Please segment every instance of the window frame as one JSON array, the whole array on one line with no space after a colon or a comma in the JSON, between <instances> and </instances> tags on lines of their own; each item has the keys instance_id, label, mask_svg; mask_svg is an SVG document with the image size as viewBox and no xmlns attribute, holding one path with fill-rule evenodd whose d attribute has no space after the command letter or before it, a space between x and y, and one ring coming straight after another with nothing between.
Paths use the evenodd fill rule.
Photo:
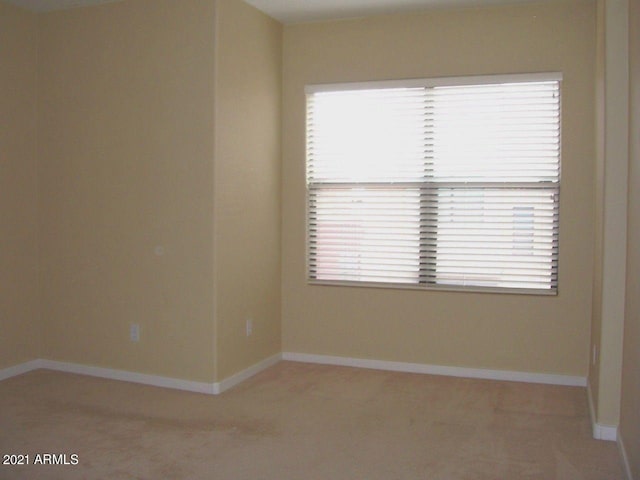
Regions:
<instances>
[{"instance_id":1,"label":"window frame","mask_svg":"<svg viewBox=\"0 0 640 480\"><path fill-rule=\"evenodd\" d=\"M559 85L558 150L558 175L555 204L558 212L557 243L557 278L555 288L544 289L536 288L498 287L442 284L426 282L408 283L381 282L362 280L330 280L313 278L311 274L311 243L310 239L311 199L307 170L309 163L308 140L306 122L305 123L305 272L308 285L321 286L356 287L427 291L463 292L472 293L495 293L517 295L558 296L560 289L560 200L562 180L562 139L563 112L562 91L563 75L559 72L544 72L542 73L526 73L491 75L481 75L374 81L316 84L306 85L304 90L305 96L305 113L307 108L307 99L310 94L325 92L366 90L390 88L451 87L470 85L489 85L496 84L557 81ZM481 182L477 182L478 187L487 186ZM407 187L396 186L400 190ZM380 186L384 182L377 182ZM548 187L537 186L543 189ZM388 182L391 187L393 182ZM419 261L424 257L420 256Z\"/></svg>"}]
</instances>

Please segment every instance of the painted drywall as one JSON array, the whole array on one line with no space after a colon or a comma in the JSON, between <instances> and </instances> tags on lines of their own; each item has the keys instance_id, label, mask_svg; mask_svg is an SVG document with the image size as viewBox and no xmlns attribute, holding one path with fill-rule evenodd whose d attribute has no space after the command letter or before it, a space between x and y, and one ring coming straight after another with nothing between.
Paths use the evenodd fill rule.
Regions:
<instances>
[{"instance_id":1,"label":"painted drywall","mask_svg":"<svg viewBox=\"0 0 640 480\"><path fill-rule=\"evenodd\" d=\"M595 201L594 210L594 262L592 300L591 343L589 370L588 378L589 386L589 393L595 413L598 409L599 399L597 394L599 390L599 364L602 320L603 252L604 231L603 227L604 215L605 136L604 120L605 116L605 22L604 18L605 6L604 1L598 0L596 4L596 53L595 84L595 171L594 194Z\"/></svg>"},{"instance_id":2,"label":"painted drywall","mask_svg":"<svg viewBox=\"0 0 640 480\"><path fill-rule=\"evenodd\" d=\"M627 198L628 148L628 0L603 0L599 2L597 35L602 48L598 50L597 87L597 140L596 175L597 180L596 197L596 243L595 256L597 264L594 280L594 304L592 324L592 344L596 346L598 352L595 368L591 368L590 375L591 393L594 400L597 422L602 425L617 426L619 421L625 294Z\"/></svg>"},{"instance_id":3,"label":"painted drywall","mask_svg":"<svg viewBox=\"0 0 640 480\"><path fill-rule=\"evenodd\" d=\"M39 107L40 111L39 136L42 275L42 303L45 337L44 358L210 383L214 377L213 266L214 45L215 3L210 0L132 0L45 14L40 17ZM131 323L140 324L140 342L129 341Z\"/></svg>"},{"instance_id":4,"label":"painted drywall","mask_svg":"<svg viewBox=\"0 0 640 480\"><path fill-rule=\"evenodd\" d=\"M594 101L595 39L595 3L578 0L529 5L442 10L420 15L393 15L367 19L286 26L284 35L283 190L283 281L282 306L284 351L444 365L586 376L588 368L593 268ZM562 181L560 207L559 295L552 297L319 286L306 284L305 259L305 84L463 75L558 71L563 73L563 112Z\"/></svg>"},{"instance_id":5,"label":"painted drywall","mask_svg":"<svg viewBox=\"0 0 640 480\"><path fill-rule=\"evenodd\" d=\"M215 182L215 302L217 353L217 379L223 379L281 351L280 304L280 146L282 26L254 8L238 0L217 0L216 83L216 129L214 178ZM247 336L246 323L252 321L252 334Z\"/></svg>"},{"instance_id":6,"label":"painted drywall","mask_svg":"<svg viewBox=\"0 0 640 480\"><path fill-rule=\"evenodd\" d=\"M629 83L630 87L629 164L629 184L628 225L626 299L623 360L621 405L619 435L626 450L633 479L640 479L640 253L637 248L640 243L640 134L640 60L640 0L629 0Z\"/></svg>"},{"instance_id":7,"label":"painted drywall","mask_svg":"<svg viewBox=\"0 0 640 480\"><path fill-rule=\"evenodd\" d=\"M39 322L38 281L38 255L37 122L36 90L37 86L37 21L34 15L23 10L0 2L0 209L0 303L0 369L33 359L39 352L42 331Z\"/></svg>"}]
</instances>

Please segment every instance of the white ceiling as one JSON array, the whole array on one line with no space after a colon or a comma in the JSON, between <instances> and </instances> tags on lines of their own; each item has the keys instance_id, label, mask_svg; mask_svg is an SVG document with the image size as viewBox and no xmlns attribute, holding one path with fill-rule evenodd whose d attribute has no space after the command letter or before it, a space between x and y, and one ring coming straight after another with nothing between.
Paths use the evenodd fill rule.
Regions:
<instances>
[{"instance_id":1,"label":"white ceiling","mask_svg":"<svg viewBox=\"0 0 640 480\"><path fill-rule=\"evenodd\" d=\"M274 18L284 23L293 23L361 17L375 14L417 11L435 7L447 7L528 2L533 0L244 0ZM6 1L36 12L42 12L112 2L121 0L6 0Z\"/></svg>"},{"instance_id":2,"label":"white ceiling","mask_svg":"<svg viewBox=\"0 0 640 480\"><path fill-rule=\"evenodd\" d=\"M430 8L515 3L524 3L532 0L244 0L274 18L284 23L293 23L361 17L378 14L406 12L426 10Z\"/></svg>"}]
</instances>

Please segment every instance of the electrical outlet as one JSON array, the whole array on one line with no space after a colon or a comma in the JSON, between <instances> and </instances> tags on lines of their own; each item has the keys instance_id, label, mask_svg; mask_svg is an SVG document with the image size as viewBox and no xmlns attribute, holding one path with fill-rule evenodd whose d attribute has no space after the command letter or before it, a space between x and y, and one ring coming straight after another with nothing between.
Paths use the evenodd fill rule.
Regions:
<instances>
[{"instance_id":1,"label":"electrical outlet","mask_svg":"<svg viewBox=\"0 0 640 480\"><path fill-rule=\"evenodd\" d=\"M247 318L249 319L246 319L246 335L247 337L251 335L252 335L253 327L253 321L251 318Z\"/></svg>"},{"instance_id":2,"label":"electrical outlet","mask_svg":"<svg viewBox=\"0 0 640 480\"><path fill-rule=\"evenodd\" d=\"M130 341L133 342L139 342L140 338L140 328L139 324L133 322L130 326Z\"/></svg>"},{"instance_id":3,"label":"electrical outlet","mask_svg":"<svg viewBox=\"0 0 640 480\"><path fill-rule=\"evenodd\" d=\"M592 365L595 366L597 362L598 351L597 350L597 346L594 344L592 347Z\"/></svg>"}]
</instances>

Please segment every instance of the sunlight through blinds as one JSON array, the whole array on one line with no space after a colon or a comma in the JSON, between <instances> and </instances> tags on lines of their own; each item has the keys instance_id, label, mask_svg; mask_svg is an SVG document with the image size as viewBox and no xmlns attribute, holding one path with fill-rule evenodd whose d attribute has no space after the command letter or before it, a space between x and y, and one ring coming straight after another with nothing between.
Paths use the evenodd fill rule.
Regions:
<instances>
[{"instance_id":1,"label":"sunlight through blinds","mask_svg":"<svg viewBox=\"0 0 640 480\"><path fill-rule=\"evenodd\" d=\"M525 76L517 81L486 81L477 84L445 85L415 85L415 81L376 88L376 84L313 88L307 91L308 268L310 280L325 283L359 282L408 286L495 289L555 293L558 281L558 215L560 172L560 79L527 80Z\"/></svg>"}]
</instances>

